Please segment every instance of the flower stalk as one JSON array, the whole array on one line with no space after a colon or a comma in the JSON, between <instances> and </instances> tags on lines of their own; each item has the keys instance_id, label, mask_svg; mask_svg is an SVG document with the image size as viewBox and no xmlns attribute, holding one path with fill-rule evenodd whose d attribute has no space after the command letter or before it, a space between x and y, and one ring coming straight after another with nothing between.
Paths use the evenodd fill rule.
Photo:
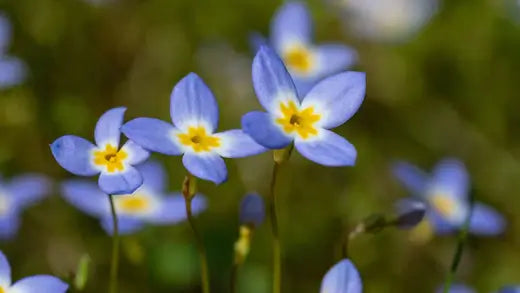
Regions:
<instances>
[{"instance_id":1,"label":"flower stalk","mask_svg":"<svg viewBox=\"0 0 520 293\"><path fill-rule=\"evenodd\" d=\"M119 233L118 220L115 208L113 196L108 194L110 204L110 208L112 217L113 232L112 239L112 253L110 273L109 286L109 293L117 293L118 289L118 280L119 254L119 244L120 240Z\"/></svg>"}]
</instances>

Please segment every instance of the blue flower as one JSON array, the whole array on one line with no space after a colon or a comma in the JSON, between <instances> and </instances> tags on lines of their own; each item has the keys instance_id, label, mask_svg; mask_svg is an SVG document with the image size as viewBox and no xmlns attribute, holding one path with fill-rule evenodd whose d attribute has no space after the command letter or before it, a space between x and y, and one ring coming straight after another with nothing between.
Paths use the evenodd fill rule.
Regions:
<instances>
[{"instance_id":1,"label":"blue flower","mask_svg":"<svg viewBox=\"0 0 520 293\"><path fill-rule=\"evenodd\" d=\"M4 293L32 293L36 292L43 293L65 293L69 286L58 278L48 275L37 275L24 278L12 284L11 275L11 268L5 255L0 250L0 292Z\"/></svg>"},{"instance_id":2,"label":"blue flower","mask_svg":"<svg viewBox=\"0 0 520 293\"><path fill-rule=\"evenodd\" d=\"M242 200L240 205L239 214L240 223L244 225L251 225L255 227L255 228L261 225L264 220L265 216L265 209L264 202L261 196L255 193L251 193L246 195Z\"/></svg>"},{"instance_id":3,"label":"blue flower","mask_svg":"<svg viewBox=\"0 0 520 293\"><path fill-rule=\"evenodd\" d=\"M248 113L242 117L242 128L258 143L270 149L280 149L290 145L293 141L297 150L305 157L317 163L328 166L345 166L354 165L357 153L353 145L340 136L329 130L343 124L355 114L363 101L365 94L365 74L358 72L345 72L334 75L323 80L313 87L305 97L301 97L297 94L292 80L283 63L273 50L267 47L262 47L254 58L252 71L253 83L259 102L268 113L256 111Z\"/></svg>"},{"instance_id":4,"label":"blue flower","mask_svg":"<svg viewBox=\"0 0 520 293\"><path fill-rule=\"evenodd\" d=\"M0 12L0 89L7 88L21 83L25 79L26 73L26 68L24 63L20 59L6 55L6 52L11 40L11 25L9 21L5 15Z\"/></svg>"},{"instance_id":5,"label":"blue flower","mask_svg":"<svg viewBox=\"0 0 520 293\"><path fill-rule=\"evenodd\" d=\"M143 180L142 176L133 166L146 160L150 156L148 152L130 140L125 143L123 147L119 148L120 140L120 128L123 122L124 114L126 108L120 107L111 109L103 114L98 121L95 130L95 137L96 145L80 137L69 135L63 136L54 141L51 146L52 153L59 164L68 171L74 174L82 176L93 176L100 173L99 180L99 186L105 193L113 195L132 193L142 184Z\"/></svg>"},{"instance_id":6,"label":"blue flower","mask_svg":"<svg viewBox=\"0 0 520 293\"><path fill-rule=\"evenodd\" d=\"M136 191L131 194L113 196L116 212L118 216L120 233L125 234L133 233L142 228L145 224L162 225L174 224L186 219L185 203L184 198L180 193L174 193L170 195L166 195L165 190L167 184L165 172L161 165L155 162L147 162L137 167L144 179L143 183ZM70 180L62 184L62 192L65 199L70 203L87 214L99 218L103 227L110 235L113 231L110 204L106 194L94 183L84 180ZM192 206L194 214L202 212L206 207L206 201L204 197L200 195L196 195L192 202Z\"/></svg>"},{"instance_id":7,"label":"blue flower","mask_svg":"<svg viewBox=\"0 0 520 293\"><path fill-rule=\"evenodd\" d=\"M23 210L41 199L50 192L51 184L50 180L43 176L33 174L29 174L16 177L7 182L0 182L0 239L9 239L13 237L18 230L20 223L20 215Z\"/></svg>"},{"instance_id":8,"label":"blue flower","mask_svg":"<svg viewBox=\"0 0 520 293\"><path fill-rule=\"evenodd\" d=\"M520 286L513 285L509 285L502 288L497 292L499 293L520 293Z\"/></svg>"},{"instance_id":9,"label":"blue flower","mask_svg":"<svg viewBox=\"0 0 520 293\"><path fill-rule=\"evenodd\" d=\"M454 159L444 159L437 164L434 169L431 176L428 175L416 167L404 162L396 163L393 167L393 171L395 175L401 182L413 195L422 200L427 204L427 210L426 217L418 228L422 230L424 238L431 236L431 232L444 233L452 232L462 226L470 211L470 203L468 198L469 188L469 176L463 163ZM505 219L496 211L490 207L481 203L477 202L473 205L469 226L469 231L477 235L491 236L499 234L504 231L506 224Z\"/></svg>"},{"instance_id":10,"label":"blue flower","mask_svg":"<svg viewBox=\"0 0 520 293\"><path fill-rule=\"evenodd\" d=\"M453 284L450 288L449 293L475 293L475 290L463 284ZM437 293L441 293L444 292L444 285L441 285L436 291Z\"/></svg>"},{"instance_id":11,"label":"blue flower","mask_svg":"<svg viewBox=\"0 0 520 293\"><path fill-rule=\"evenodd\" d=\"M353 263L348 259L343 259L329 270L323 278L321 286L320 293L362 293L362 282L359 273Z\"/></svg>"},{"instance_id":12,"label":"blue flower","mask_svg":"<svg viewBox=\"0 0 520 293\"><path fill-rule=\"evenodd\" d=\"M170 112L173 125L157 119L149 118L137 118L126 123L122 128L122 132L129 138L148 150L170 155L183 155L183 164L190 173L199 178L212 181L218 185L227 179L227 169L223 158L237 158L249 156L263 152L265 149L256 143L241 130L231 130L219 133L214 133L217 127L219 111L217 103L212 93L205 83L195 73L190 73L176 84L171 94Z\"/></svg>"},{"instance_id":13,"label":"blue flower","mask_svg":"<svg viewBox=\"0 0 520 293\"><path fill-rule=\"evenodd\" d=\"M269 41L270 44L282 58L290 73L295 82L299 94L303 95L319 80L334 73L336 73L351 66L356 62L357 56L356 52L351 48L342 44L332 43L317 45L313 44L312 35L312 21L307 8L305 4L301 2L286 2L276 13L271 24L271 37ZM261 36L254 34L252 37L253 46L257 49L262 45L269 43Z\"/></svg>"}]
</instances>

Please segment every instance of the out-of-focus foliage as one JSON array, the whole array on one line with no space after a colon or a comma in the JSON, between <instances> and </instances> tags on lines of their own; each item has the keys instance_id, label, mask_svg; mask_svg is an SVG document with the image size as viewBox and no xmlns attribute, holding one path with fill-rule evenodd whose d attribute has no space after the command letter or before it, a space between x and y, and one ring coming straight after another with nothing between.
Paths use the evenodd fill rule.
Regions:
<instances>
[{"instance_id":1,"label":"out-of-focus foliage","mask_svg":"<svg viewBox=\"0 0 520 293\"><path fill-rule=\"evenodd\" d=\"M495 290L505 284L520 282L520 179L520 81L520 41L519 6L492 0L443 1L430 21L407 39L398 43L374 43L349 34L341 19L346 15L328 1L308 1L314 21L317 41L340 41L357 48L360 62L355 69L367 72L368 87L366 100L351 121L337 130L354 144L358 151L357 165L352 168L326 168L303 159L296 153L281 173L279 209L284 261L283 287L285 292L318 292L323 275L340 259L338 243L345 229L373 212L391 212L395 201L407 195L390 173L389 166L396 159L405 159L428 170L441 157L454 155L465 162L471 175L473 195L477 199L493 205L507 217L508 225L505 235L497 238L470 238L457 279L483 292ZM252 54L248 46L249 32L258 31L267 34L270 18L282 1L224 0L113 0L109 1L51 0L1 0L0 8L13 23L13 40L7 52L24 60L29 71L25 84L0 92L0 172L6 177L27 172L42 172L59 180L71 177L54 162L48 144L65 133L91 138L95 123L102 113L114 106L127 106L126 119L145 116L169 120L169 94L174 84L190 71L197 72L215 93L220 107L220 129L238 128L243 113L260 108L252 90L250 71ZM0 243L0 249L11 259L14 279L38 273L48 273L72 280L80 257L86 252L92 258L86 292L105 292L110 256L110 241L95 220L79 212L64 201L55 188L54 196L25 211L20 231L14 240ZM455 244L455 237L439 237L424 245L410 243L407 232L389 229L379 234L358 237L350 248L350 258L360 272L366 292L433 292L444 278ZM199 292L198 260L191 233L185 223L169 227L150 227L135 235L123 237L120 292ZM208 197L208 210L197 218L208 250L212 286L215 292L227 292L234 243L238 233L237 209L242 196L251 190L267 195L271 166L270 154L227 162L230 181L218 187L203 181L198 188ZM239 292L269 293L271 253L269 225L262 225L255 233L250 255L239 275ZM167 166L170 176L170 190L179 190L185 173L179 158L153 155Z\"/></svg>"}]
</instances>

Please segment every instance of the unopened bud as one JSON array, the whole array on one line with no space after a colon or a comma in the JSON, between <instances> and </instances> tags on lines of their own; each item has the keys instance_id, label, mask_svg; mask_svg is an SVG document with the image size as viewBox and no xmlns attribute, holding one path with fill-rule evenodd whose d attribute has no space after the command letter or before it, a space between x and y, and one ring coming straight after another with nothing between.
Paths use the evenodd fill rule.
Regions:
<instances>
[{"instance_id":1,"label":"unopened bud","mask_svg":"<svg viewBox=\"0 0 520 293\"><path fill-rule=\"evenodd\" d=\"M410 229L414 227L421 222L425 215L426 211L426 205L421 201L409 198L403 199L397 202L395 206L398 214L396 219L393 222L396 226L402 229Z\"/></svg>"},{"instance_id":2,"label":"unopened bud","mask_svg":"<svg viewBox=\"0 0 520 293\"><path fill-rule=\"evenodd\" d=\"M265 217L265 209L264 202L261 196L257 194L252 193L245 196L242 200L240 205L239 214L239 220L242 225L250 225L256 228L262 223Z\"/></svg>"}]
</instances>

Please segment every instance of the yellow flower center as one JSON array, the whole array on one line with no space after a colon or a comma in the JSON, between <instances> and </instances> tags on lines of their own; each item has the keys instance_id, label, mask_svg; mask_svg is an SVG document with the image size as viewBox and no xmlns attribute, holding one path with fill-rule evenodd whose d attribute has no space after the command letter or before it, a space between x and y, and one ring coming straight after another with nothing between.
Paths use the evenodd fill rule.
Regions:
<instances>
[{"instance_id":1,"label":"yellow flower center","mask_svg":"<svg viewBox=\"0 0 520 293\"><path fill-rule=\"evenodd\" d=\"M304 74L309 73L312 69L314 65L313 55L308 49L301 45L296 45L286 50L283 56L284 61L288 68L293 71L300 74Z\"/></svg>"},{"instance_id":2,"label":"yellow flower center","mask_svg":"<svg viewBox=\"0 0 520 293\"><path fill-rule=\"evenodd\" d=\"M118 151L116 147L114 147L110 144L106 144L105 150L99 150L94 152L94 163L99 166L105 166L107 171L111 173L117 171L123 171L124 167L123 162L128 157L127 153L121 150Z\"/></svg>"},{"instance_id":3,"label":"yellow flower center","mask_svg":"<svg viewBox=\"0 0 520 293\"><path fill-rule=\"evenodd\" d=\"M181 133L177 135L181 144L191 147L196 152L205 152L209 151L213 148L220 146L220 138L213 136L207 133L205 128L201 126L196 127L189 127L187 133Z\"/></svg>"},{"instance_id":4,"label":"yellow flower center","mask_svg":"<svg viewBox=\"0 0 520 293\"><path fill-rule=\"evenodd\" d=\"M149 210L151 205L148 196L138 193L137 194L117 196L114 198L119 211L125 213L137 213Z\"/></svg>"},{"instance_id":5,"label":"yellow flower center","mask_svg":"<svg viewBox=\"0 0 520 293\"><path fill-rule=\"evenodd\" d=\"M444 217L450 217L455 213L456 209L456 204L454 200L450 197L445 195L439 194L437 195L433 195L429 200L432 206Z\"/></svg>"},{"instance_id":6,"label":"yellow flower center","mask_svg":"<svg viewBox=\"0 0 520 293\"><path fill-rule=\"evenodd\" d=\"M282 126L283 130L287 133L292 133L296 132L301 138L306 139L310 137L318 134L318 131L314 124L321 119L321 115L314 113L314 107L308 107L304 109L298 109L297 105L292 100L287 103L280 103L280 108L282 115L282 117L276 119L277 123Z\"/></svg>"},{"instance_id":7,"label":"yellow flower center","mask_svg":"<svg viewBox=\"0 0 520 293\"><path fill-rule=\"evenodd\" d=\"M434 234L434 228L431 222L427 219L423 219L418 225L411 230L410 235L410 241L411 241L418 244L423 244L431 240Z\"/></svg>"},{"instance_id":8,"label":"yellow flower center","mask_svg":"<svg viewBox=\"0 0 520 293\"><path fill-rule=\"evenodd\" d=\"M0 288L0 293L6 293L6 291L1 285Z\"/></svg>"}]
</instances>

